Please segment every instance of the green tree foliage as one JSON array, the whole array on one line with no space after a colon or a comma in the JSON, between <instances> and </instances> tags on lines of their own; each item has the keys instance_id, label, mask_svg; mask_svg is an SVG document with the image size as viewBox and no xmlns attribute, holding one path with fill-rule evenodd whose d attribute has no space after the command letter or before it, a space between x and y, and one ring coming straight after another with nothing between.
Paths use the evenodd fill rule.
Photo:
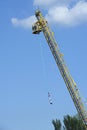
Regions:
<instances>
[{"instance_id":1,"label":"green tree foliage","mask_svg":"<svg viewBox=\"0 0 87 130\"><path fill-rule=\"evenodd\" d=\"M62 127L60 120L59 120L55 119L57 120L52 120L52 124L53 124L55 130L61 130L61 125Z\"/></svg>"},{"instance_id":2,"label":"green tree foliage","mask_svg":"<svg viewBox=\"0 0 87 130\"><path fill-rule=\"evenodd\" d=\"M66 116L65 116L63 121L64 123L65 129L68 130L85 130L83 122L78 118L76 116L72 117L68 115Z\"/></svg>"},{"instance_id":3,"label":"green tree foliage","mask_svg":"<svg viewBox=\"0 0 87 130\"><path fill-rule=\"evenodd\" d=\"M57 120L52 120L52 124L53 124L55 130L85 130L84 124L83 124L82 120L79 120L81 119L76 116L73 117L68 115L66 116L64 116L63 123L64 121L64 126L62 126L61 121L56 119Z\"/></svg>"}]
</instances>

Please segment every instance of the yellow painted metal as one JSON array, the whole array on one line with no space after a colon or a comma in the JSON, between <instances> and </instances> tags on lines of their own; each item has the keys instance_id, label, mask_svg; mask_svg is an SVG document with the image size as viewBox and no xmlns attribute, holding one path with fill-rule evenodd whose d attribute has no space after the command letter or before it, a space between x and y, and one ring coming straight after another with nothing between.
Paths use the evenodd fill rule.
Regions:
<instances>
[{"instance_id":1,"label":"yellow painted metal","mask_svg":"<svg viewBox=\"0 0 87 130\"><path fill-rule=\"evenodd\" d=\"M35 22L32 28L32 29L33 34L38 34L42 31L48 44L53 55L57 65L63 78L67 88L73 101L76 108L80 117L85 125L85 130L87 130L87 112L82 101L81 97L79 93L79 91L75 82L70 74L70 73L63 58L63 57L62 53L61 53L57 43L56 42L54 38L53 32L51 30L48 24L48 23L42 15L42 14L38 9L35 14L37 19L37 20L36 24Z\"/></svg>"}]
</instances>

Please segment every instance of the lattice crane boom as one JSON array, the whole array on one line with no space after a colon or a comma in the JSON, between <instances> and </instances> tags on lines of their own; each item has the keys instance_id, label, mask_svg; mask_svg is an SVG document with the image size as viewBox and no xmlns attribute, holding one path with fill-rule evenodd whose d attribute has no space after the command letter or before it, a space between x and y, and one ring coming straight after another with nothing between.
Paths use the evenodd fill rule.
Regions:
<instances>
[{"instance_id":1,"label":"lattice crane boom","mask_svg":"<svg viewBox=\"0 0 87 130\"><path fill-rule=\"evenodd\" d=\"M37 17L37 22L35 23L34 24L32 27L33 34L39 34L40 32L44 32L43 33L48 44L53 55L57 65L63 78L67 88L73 101L76 108L80 117L85 125L85 129L87 130L87 112L82 101L81 97L79 93L79 91L75 82L71 76L68 69L66 65L63 57L61 52L60 51L60 50L57 43L56 42L54 38L53 32L51 30L48 24L48 23L42 15L42 14L38 9L35 13L36 19Z\"/></svg>"}]
</instances>

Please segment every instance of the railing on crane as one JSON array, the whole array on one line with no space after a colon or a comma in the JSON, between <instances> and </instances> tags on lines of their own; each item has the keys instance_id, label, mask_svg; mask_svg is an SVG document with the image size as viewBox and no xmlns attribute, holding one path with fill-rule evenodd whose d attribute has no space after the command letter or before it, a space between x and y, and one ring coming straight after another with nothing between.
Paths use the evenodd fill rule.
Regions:
<instances>
[{"instance_id":1,"label":"railing on crane","mask_svg":"<svg viewBox=\"0 0 87 130\"><path fill-rule=\"evenodd\" d=\"M39 34L40 32L44 32L43 33L48 44L53 55L57 65L63 78L67 88L73 101L76 108L80 117L85 125L85 130L87 130L87 112L82 101L81 97L79 93L79 91L75 82L71 76L67 67L63 58L62 53L61 53L59 48L58 45L55 40L52 32L49 26L48 27L48 23L45 19L42 14L38 9L35 13L36 19L37 17L37 22L33 24L35 25L32 26L32 33L35 34Z\"/></svg>"}]
</instances>

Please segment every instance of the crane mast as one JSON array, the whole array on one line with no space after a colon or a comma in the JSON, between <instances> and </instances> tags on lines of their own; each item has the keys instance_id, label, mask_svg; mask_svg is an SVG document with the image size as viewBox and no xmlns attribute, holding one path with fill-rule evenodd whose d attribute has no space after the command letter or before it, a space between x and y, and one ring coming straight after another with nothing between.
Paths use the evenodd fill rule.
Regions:
<instances>
[{"instance_id":1,"label":"crane mast","mask_svg":"<svg viewBox=\"0 0 87 130\"><path fill-rule=\"evenodd\" d=\"M62 53L61 53L57 43L54 38L53 32L51 30L49 26L47 21L45 19L42 14L38 9L35 13L36 19L37 17L37 22L33 24L35 25L32 26L32 33L35 34L40 34L38 33L43 32L44 35L47 42L52 53L58 67L63 78L67 88L73 101L79 115L85 125L85 130L87 130L87 112L82 101L81 97L79 93L79 91L75 82L71 76L69 71L65 63Z\"/></svg>"}]
</instances>

